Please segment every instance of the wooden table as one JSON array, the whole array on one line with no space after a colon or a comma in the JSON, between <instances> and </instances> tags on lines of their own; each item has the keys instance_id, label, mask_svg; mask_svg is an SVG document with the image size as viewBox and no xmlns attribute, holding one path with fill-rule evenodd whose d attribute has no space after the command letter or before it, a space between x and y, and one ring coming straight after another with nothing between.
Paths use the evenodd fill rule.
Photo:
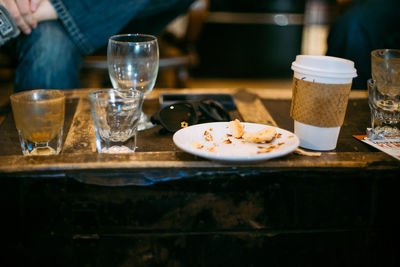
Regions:
<instances>
[{"instance_id":1,"label":"wooden table","mask_svg":"<svg viewBox=\"0 0 400 267\"><path fill-rule=\"evenodd\" d=\"M139 133L137 153L116 155L100 154L96 152L87 95L90 90L68 91L64 149L60 155L44 157L22 157L12 116L6 115L0 127L0 157L1 205L5 239L8 243L7 256L2 261L14 261L23 265L62 266L262 266L274 266L399 266L398 245L389 246L398 236L399 220L396 215L399 203L400 167L399 161L353 138L352 134L363 134L369 123L369 112L365 92L352 92L345 121L341 131L337 149L314 157L295 154L254 164L229 164L206 160L180 151L173 144L171 134L159 134L160 126ZM152 113L158 109L157 97L161 93L229 93L235 97L237 110L231 113L244 121L271 124L293 131L293 122L289 116L291 90L211 89L189 89L185 90L155 90L146 101L144 106L145 112Z\"/></svg>"}]
</instances>

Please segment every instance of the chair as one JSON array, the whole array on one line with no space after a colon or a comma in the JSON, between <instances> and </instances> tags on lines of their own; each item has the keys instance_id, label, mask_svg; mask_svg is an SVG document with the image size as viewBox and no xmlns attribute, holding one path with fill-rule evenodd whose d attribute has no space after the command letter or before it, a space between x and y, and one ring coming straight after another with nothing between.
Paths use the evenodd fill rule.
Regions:
<instances>
[{"instance_id":1,"label":"chair","mask_svg":"<svg viewBox=\"0 0 400 267\"><path fill-rule=\"evenodd\" d=\"M159 65L159 73L156 86L160 87L183 88L187 87L187 83L189 76L189 70L198 64L199 59L196 50L196 43L198 39L205 19L207 14L208 6L208 0L196 0L191 6L188 12L182 20L186 20L184 34L180 37L168 27L162 34L159 39L160 58ZM91 81L99 79L98 73L104 72L108 70L106 56L103 50L93 55L85 57L82 68L82 73L89 76ZM101 87L108 83L108 75L105 75L106 81L99 81Z\"/></svg>"},{"instance_id":2,"label":"chair","mask_svg":"<svg viewBox=\"0 0 400 267\"><path fill-rule=\"evenodd\" d=\"M208 0L196 0L191 6L188 12L185 16L187 21L183 36L177 36L172 32L167 30L163 32L159 39L160 53L160 61L159 76L157 82L157 86L166 87L183 88L187 87L187 83L189 76L189 69L195 66L198 62L198 58L195 47L199 35L208 10ZM108 76L108 69L105 48L89 56L85 56L81 72L81 87L106 87L111 86ZM0 80L2 83L1 87L10 87L12 92L12 80L16 62L11 53L2 47L0 54Z\"/></svg>"}]
</instances>

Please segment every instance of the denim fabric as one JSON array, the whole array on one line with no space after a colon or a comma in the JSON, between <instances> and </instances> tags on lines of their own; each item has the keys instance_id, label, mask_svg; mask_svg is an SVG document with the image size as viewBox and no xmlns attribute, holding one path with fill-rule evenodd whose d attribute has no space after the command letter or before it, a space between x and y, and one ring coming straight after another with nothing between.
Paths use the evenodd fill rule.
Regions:
<instances>
[{"instance_id":1,"label":"denim fabric","mask_svg":"<svg viewBox=\"0 0 400 267\"><path fill-rule=\"evenodd\" d=\"M157 32L166 24L165 17L171 19L171 11L176 16L185 11L193 0L116 0L112 1L108 0L51 0L51 1L59 16L61 21L73 40L84 54L90 53L107 43L108 37L119 32L129 23L135 24L135 20L139 20L152 18L151 23L149 28L138 28L137 32L143 33L156 34L154 25L158 26Z\"/></svg>"},{"instance_id":2,"label":"denim fabric","mask_svg":"<svg viewBox=\"0 0 400 267\"><path fill-rule=\"evenodd\" d=\"M38 24L38 27L29 35L21 35L17 43L18 59L18 63L15 74L15 91L35 89L52 89L79 88L79 70L83 57L75 43L71 40L62 25L56 21L47 21Z\"/></svg>"},{"instance_id":3,"label":"denim fabric","mask_svg":"<svg viewBox=\"0 0 400 267\"><path fill-rule=\"evenodd\" d=\"M83 56L91 53L107 44L109 37L122 31L136 33L159 34L166 24L179 15L185 12L194 0L117 0L113 1L107 0L50 0L58 14L59 20L39 23L29 36L21 35L18 40L17 53L19 62L15 78L15 91L20 91L38 88L49 89L62 89L79 88L79 70Z\"/></svg>"},{"instance_id":4,"label":"denim fabric","mask_svg":"<svg viewBox=\"0 0 400 267\"><path fill-rule=\"evenodd\" d=\"M331 28L328 39L328 48L327 55L345 58L354 61L358 76L353 81L352 89L367 89L367 81L371 76L371 58L370 54L372 50L382 48L400 48L400 21L398 18L398 11L400 8L400 0L365 0L363 1L356 1L356 4L342 15Z\"/></svg>"}]
</instances>

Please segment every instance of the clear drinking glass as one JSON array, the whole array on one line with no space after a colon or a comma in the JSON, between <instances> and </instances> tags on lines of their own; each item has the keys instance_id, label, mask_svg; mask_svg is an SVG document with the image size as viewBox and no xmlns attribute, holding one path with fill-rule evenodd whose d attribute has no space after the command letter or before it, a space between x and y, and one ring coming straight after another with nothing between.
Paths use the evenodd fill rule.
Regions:
<instances>
[{"instance_id":1,"label":"clear drinking glass","mask_svg":"<svg viewBox=\"0 0 400 267\"><path fill-rule=\"evenodd\" d=\"M62 145L63 129L65 113L65 97L63 92L59 90L31 90L10 95L12 109L16 127L18 132L23 155L48 155L59 154L62 149Z\"/></svg>"},{"instance_id":2,"label":"clear drinking glass","mask_svg":"<svg viewBox=\"0 0 400 267\"><path fill-rule=\"evenodd\" d=\"M151 92L155 84L158 72L159 62L159 57L158 42L156 36L141 34L122 34L110 37L108 44L107 55L107 60L110 79L114 88L129 89L142 92L146 96ZM141 118L139 123L138 130L142 130L150 128L154 126L147 115L141 112Z\"/></svg>"},{"instance_id":3,"label":"clear drinking glass","mask_svg":"<svg viewBox=\"0 0 400 267\"><path fill-rule=\"evenodd\" d=\"M400 95L400 49L378 49L371 52L371 68L372 78L379 90L381 92L387 95Z\"/></svg>"},{"instance_id":4,"label":"clear drinking glass","mask_svg":"<svg viewBox=\"0 0 400 267\"><path fill-rule=\"evenodd\" d=\"M371 110L371 127L368 131L369 138L373 140L384 140L395 139L400 140L400 50L396 49L378 49L371 52L371 65L372 79L368 80L369 105Z\"/></svg>"},{"instance_id":5,"label":"clear drinking glass","mask_svg":"<svg viewBox=\"0 0 400 267\"><path fill-rule=\"evenodd\" d=\"M385 140L389 141L400 140L400 94L390 94L388 90L380 90L376 83L373 79L369 79L367 83L368 87L368 95L369 105L371 113L371 127L368 131L368 135L371 140Z\"/></svg>"},{"instance_id":6,"label":"clear drinking glass","mask_svg":"<svg viewBox=\"0 0 400 267\"><path fill-rule=\"evenodd\" d=\"M137 136L137 128L142 108L143 98L144 94L140 91L135 91L127 89L107 89L89 93L89 100L91 108L92 121L94 126L96 137L96 148L99 153L125 153L134 152L136 148Z\"/></svg>"}]
</instances>

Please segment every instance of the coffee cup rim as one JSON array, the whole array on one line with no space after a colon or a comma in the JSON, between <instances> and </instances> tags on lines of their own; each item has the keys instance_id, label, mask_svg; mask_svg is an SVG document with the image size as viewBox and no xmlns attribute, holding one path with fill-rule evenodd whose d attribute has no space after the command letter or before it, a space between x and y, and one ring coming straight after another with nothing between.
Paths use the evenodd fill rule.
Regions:
<instances>
[{"instance_id":1,"label":"coffee cup rim","mask_svg":"<svg viewBox=\"0 0 400 267\"><path fill-rule=\"evenodd\" d=\"M357 72L354 67L354 63L353 61L341 58L328 56L302 55L297 55L296 60L292 64L292 70L305 74L324 77L339 78L353 78L357 76Z\"/></svg>"}]
</instances>

